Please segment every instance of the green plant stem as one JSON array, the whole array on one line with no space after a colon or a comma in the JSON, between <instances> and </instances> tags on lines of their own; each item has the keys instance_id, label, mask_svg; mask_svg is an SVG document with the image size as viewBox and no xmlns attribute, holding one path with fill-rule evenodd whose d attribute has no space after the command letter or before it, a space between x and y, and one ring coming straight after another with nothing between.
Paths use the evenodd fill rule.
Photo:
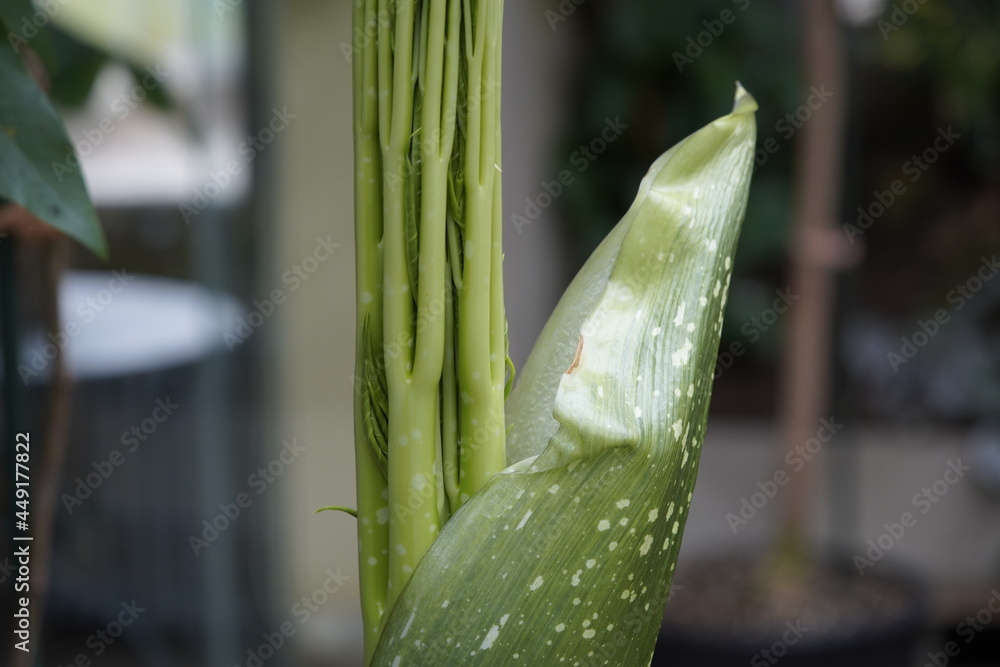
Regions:
<instances>
[{"instance_id":1,"label":"green plant stem","mask_svg":"<svg viewBox=\"0 0 1000 667\"><path fill-rule=\"evenodd\" d=\"M381 323L382 301L382 265L379 247L382 235L381 152L378 141L377 59L373 49L364 49L353 58L355 162L356 301L357 305L355 391L354 412L359 554L360 571L359 576L366 657L368 663L377 643L377 633L384 615L388 570L387 481L380 469L366 437L365 418L359 398L365 377L364 322L370 321L369 333L374 339L372 349L382 349ZM376 0L354 0L354 25L372 30L376 24Z\"/></svg>"},{"instance_id":2,"label":"green plant stem","mask_svg":"<svg viewBox=\"0 0 1000 667\"><path fill-rule=\"evenodd\" d=\"M466 212L463 274L458 313L458 379L461 396L459 503L464 503L493 475L504 468L506 460L503 403L503 395L506 352L504 341L501 267L499 198L501 183L499 163L500 41L502 2L479 1L475 7L475 18L470 1L465 0L466 21L477 27L474 34L466 33L466 60L468 64L467 132L465 159Z\"/></svg>"},{"instance_id":3,"label":"green plant stem","mask_svg":"<svg viewBox=\"0 0 1000 667\"><path fill-rule=\"evenodd\" d=\"M503 408L506 353L506 323L503 309L499 153L499 55L502 2L492 0L355 0L354 33L355 157L358 294L356 432L361 583L367 660L375 649L382 622L451 513L506 464Z\"/></svg>"},{"instance_id":4,"label":"green plant stem","mask_svg":"<svg viewBox=\"0 0 1000 667\"><path fill-rule=\"evenodd\" d=\"M455 364L455 344L454 297L447 299L445 306L446 325L445 350L445 358L442 379L442 431L443 485L452 512L460 506L459 489L458 405L458 393Z\"/></svg>"},{"instance_id":5,"label":"green plant stem","mask_svg":"<svg viewBox=\"0 0 1000 667\"><path fill-rule=\"evenodd\" d=\"M404 386L398 396L390 397L389 431L390 435L389 496L389 577L386 607L390 608L409 579L421 558L436 538L440 528L437 499L435 463L437 390L423 391L411 383Z\"/></svg>"},{"instance_id":6,"label":"green plant stem","mask_svg":"<svg viewBox=\"0 0 1000 667\"><path fill-rule=\"evenodd\" d=\"M391 608L419 561L429 548L440 529L435 478L437 424L434 420L440 371L435 352L427 347L426 331L437 328L432 312L419 313L427 316L426 324L415 325L413 290L408 269L407 226L407 180L412 174L407 161L414 132L414 42L416 31L416 2L396 2L394 47L391 53L391 63L380 63L380 94L391 99L390 124L387 140L383 138L383 212L385 223L382 245L384 254L383 277L385 362L389 407L388 437L389 565L386 607ZM420 282L425 283L423 272L428 269L424 254L435 254L428 244L421 243ZM418 304L434 292L433 285L418 287ZM380 62L388 51L380 44L379 52ZM382 80L381 74L392 70L391 80ZM421 336L421 346L416 345L416 335ZM433 276L426 276L426 282L433 283ZM421 233L428 230L421 223Z\"/></svg>"}]
</instances>

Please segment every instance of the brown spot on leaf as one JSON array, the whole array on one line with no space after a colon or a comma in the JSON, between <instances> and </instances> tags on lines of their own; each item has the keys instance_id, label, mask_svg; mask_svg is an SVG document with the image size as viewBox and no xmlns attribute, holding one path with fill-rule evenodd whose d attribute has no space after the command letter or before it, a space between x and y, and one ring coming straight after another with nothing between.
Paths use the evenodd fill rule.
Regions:
<instances>
[{"instance_id":1,"label":"brown spot on leaf","mask_svg":"<svg viewBox=\"0 0 1000 667\"><path fill-rule=\"evenodd\" d=\"M584 340L583 336L581 334L578 339L578 342L574 358L569 368L567 369L566 374L571 374L578 366L580 361Z\"/></svg>"}]
</instances>

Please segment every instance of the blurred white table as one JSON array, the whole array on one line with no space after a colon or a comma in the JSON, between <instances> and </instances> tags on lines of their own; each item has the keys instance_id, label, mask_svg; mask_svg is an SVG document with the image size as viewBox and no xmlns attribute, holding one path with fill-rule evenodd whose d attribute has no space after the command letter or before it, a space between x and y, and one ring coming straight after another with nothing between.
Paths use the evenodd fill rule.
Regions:
<instances>
[{"instance_id":1,"label":"blurred white table","mask_svg":"<svg viewBox=\"0 0 1000 667\"><path fill-rule=\"evenodd\" d=\"M235 299L193 283L120 271L69 271L63 279L60 296L61 330L68 335L66 350L68 367L74 377L80 380L97 379L162 370L194 362L225 346L223 336L244 311ZM52 341L29 342L29 349ZM79 329L73 336L73 324Z\"/></svg>"}]
</instances>

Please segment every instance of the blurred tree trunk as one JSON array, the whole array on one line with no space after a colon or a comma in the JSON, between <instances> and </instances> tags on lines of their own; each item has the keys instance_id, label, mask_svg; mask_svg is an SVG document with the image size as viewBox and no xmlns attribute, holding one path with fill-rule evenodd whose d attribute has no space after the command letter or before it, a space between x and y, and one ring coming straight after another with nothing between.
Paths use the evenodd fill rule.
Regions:
<instances>
[{"instance_id":1,"label":"blurred tree trunk","mask_svg":"<svg viewBox=\"0 0 1000 667\"><path fill-rule=\"evenodd\" d=\"M832 0L816 0L801 4L804 102L814 88L828 90L831 95L804 125L799 137L793 208L793 229L790 247L791 272L790 288L801 300L790 310L781 373L779 457L782 462L788 450L803 445L817 434L821 419L828 417L834 295L833 272L843 257L843 237L838 233L846 99L840 31ZM814 468L808 466L790 477L779 549L794 562L801 562L807 551L807 532L810 519L815 516Z\"/></svg>"}]
</instances>

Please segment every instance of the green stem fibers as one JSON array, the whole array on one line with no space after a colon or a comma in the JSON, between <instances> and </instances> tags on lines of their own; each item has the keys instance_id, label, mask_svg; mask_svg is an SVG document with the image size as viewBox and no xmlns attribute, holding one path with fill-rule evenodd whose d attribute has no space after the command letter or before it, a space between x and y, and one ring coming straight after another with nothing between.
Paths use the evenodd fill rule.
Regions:
<instances>
[{"instance_id":1,"label":"green stem fibers","mask_svg":"<svg viewBox=\"0 0 1000 667\"><path fill-rule=\"evenodd\" d=\"M449 516L505 465L504 400L507 363L506 321L503 306L500 196L500 60L502 0L355 0L353 48L357 291L357 322L355 419L362 607L368 660L374 651L382 621Z\"/></svg>"}]
</instances>

